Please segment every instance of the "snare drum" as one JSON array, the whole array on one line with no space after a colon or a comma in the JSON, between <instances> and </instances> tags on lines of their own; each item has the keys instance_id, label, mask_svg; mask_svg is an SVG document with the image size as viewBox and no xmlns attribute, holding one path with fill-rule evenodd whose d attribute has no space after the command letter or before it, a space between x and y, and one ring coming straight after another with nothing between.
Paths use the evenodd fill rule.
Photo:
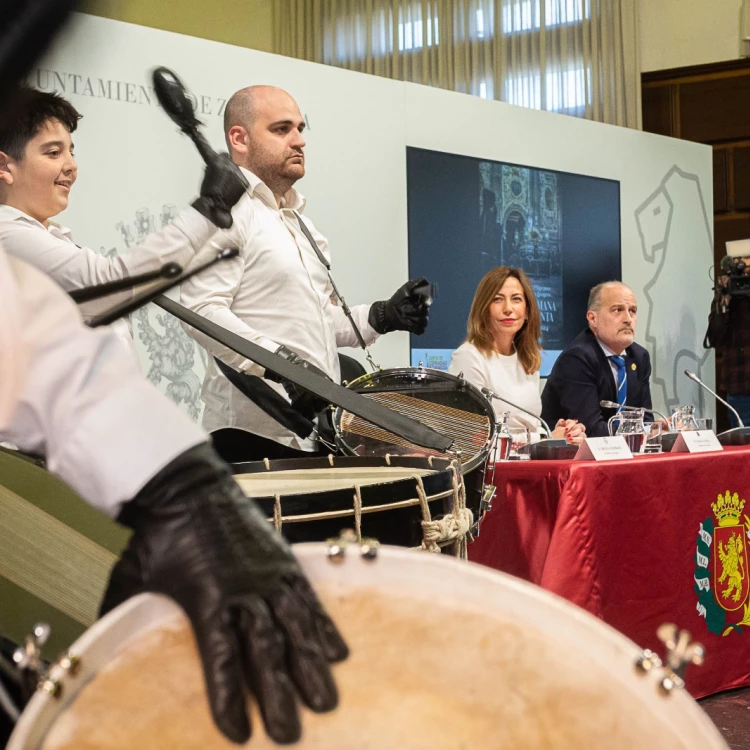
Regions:
<instances>
[{"instance_id":1,"label":"snare drum","mask_svg":"<svg viewBox=\"0 0 750 750\"><path fill-rule=\"evenodd\" d=\"M333 667L341 702L335 711L319 715L303 709L300 750L349 750L353 748L432 750L523 748L527 750L589 748L661 750L729 750L713 724L683 689L666 694L660 689L661 668L643 673L634 667L641 650L626 638L577 607L521 580L443 556L419 555L394 548L381 548L375 560L365 560L350 545L342 564L331 565L323 545L302 545L294 551L351 649L350 659ZM141 594L100 619L70 650L80 658L80 671L73 676L56 666L50 676L62 686L59 699L37 692L22 715L7 750L167 750L230 750L237 747L221 736L212 723L196 648L188 623L176 605L161 597ZM257 711L253 708L251 750L275 750L276 746L266 737Z\"/></svg>"},{"instance_id":2,"label":"snare drum","mask_svg":"<svg viewBox=\"0 0 750 750\"><path fill-rule=\"evenodd\" d=\"M461 556L463 548L462 542L473 522L473 514L465 512L465 496L461 472L453 461L429 457L329 457L314 459L292 459L232 464L236 480L245 494L255 500L269 519L289 542L322 541L337 536L343 528L352 528L359 536L373 537L386 544L436 549L431 543ZM456 519L455 533L439 534L441 521L447 514Z\"/></svg>"},{"instance_id":3,"label":"snare drum","mask_svg":"<svg viewBox=\"0 0 750 750\"><path fill-rule=\"evenodd\" d=\"M466 485L467 503L477 521L481 518L484 483L484 471L496 431L495 413L492 405L480 390L465 380L443 371L421 367L384 370L365 375L347 384L348 388L416 420L453 439L453 450L458 451ZM411 443L339 407L334 412L333 422L338 444L345 454L359 456L407 455L442 455Z\"/></svg>"}]
</instances>

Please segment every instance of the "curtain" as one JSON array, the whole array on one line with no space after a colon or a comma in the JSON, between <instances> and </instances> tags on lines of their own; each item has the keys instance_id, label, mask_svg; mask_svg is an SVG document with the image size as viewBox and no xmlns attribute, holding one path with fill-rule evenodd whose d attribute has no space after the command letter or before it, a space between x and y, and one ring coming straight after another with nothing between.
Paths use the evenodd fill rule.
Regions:
<instances>
[{"instance_id":1,"label":"curtain","mask_svg":"<svg viewBox=\"0 0 750 750\"><path fill-rule=\"evenodd\" d=\"M641 106L637 11L638 0L274 0L274 51L281 54L395 79L425 84L544 110L559 112L617 125L641 128Z\"/></svg>"}]
</instances>

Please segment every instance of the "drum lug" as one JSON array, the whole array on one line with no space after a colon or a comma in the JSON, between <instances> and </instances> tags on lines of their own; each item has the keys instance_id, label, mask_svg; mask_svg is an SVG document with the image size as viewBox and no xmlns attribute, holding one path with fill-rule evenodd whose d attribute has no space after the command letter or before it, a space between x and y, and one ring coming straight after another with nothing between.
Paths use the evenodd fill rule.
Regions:
<instances>
[{"instance_id":1,"label":"drum lug","mask_svg":"<svg viewBox=\"0 0 750 750\"><path fill-rule=\"evenodd\" d=\"M345 559L346 551L347 547L358 543L357 536L355 532L351 529L347 529L342 531L339 537L328 539L327 542L328 549L327 553L329 561L334 564L342 564ZM379 543L376 539L363 537L359 542L359 549L361 557L368 562L376 559L378 554Z\"/></svg>"},{"instance_id":2,"label":"drum lug","mask_svg":"<svg viewBox=\"0 0 750 750\"><path fill-rule=\"evenodd\" d=\"M492 510L492 502L496 493L496 487L492 485L486 485L483 490L480 502L478 515L471 532L474 539L478 538L480 534L481 524L485 514Z\"/></svg>"},{"instance_id":3,"label":"drum lug","mask_svg":"<svg viewBox=\"0 0 750 750\"><path fill-rule=\"evenodd\" d=\"M51 632L50 626L45 623L38 623L34 627L31 635L27 636L23 645L16 649L13 655L13 660L20 673L31 683L29 688L31 692L35 684L38 691L55 698L60 698L63 687L61 681L50 677L52 670L56 667L63 671L65 675L75 676L80 669L81 661L79 657L67 652L63 653L56 662L47 667L42 657L42 648L48 640Z\"/></svg>"},{"instance_id":4,"label":"drum lug","mask_svg":"<svg viewBox=\"0 0 750 750\"><path fill-rule=\"evenodd\" d=\"M702 665L706 654L704 647L700 642L691 641L691 634L686 630L679 630L674 623L665 623L658 628L657 637L664 643L666 651L664 672L666 673L660 682L660 687L666 694L676 689L685 688L684 673L689 664Z\"/></svg>"},{"instance_id":5,"label":"drum lug","mask_svg":"<svg viewBox=\"0 0 750 750\"><path fill-rule=\"evenodd\" d=\"M58 660L57 665L69 675L74 676L77 674L81 666L81 658L68 652L64 652Z\"/></svg>"},{"instance_id":6,"label":"drum lug","mask_svg":"<svg viewBox=\"0 0 750 750\"><path fill-rule=\"evenodd\" d=\"M56 699L62 697L62 685L60 681L49 678L45 678L39 682L38 690L46 695Z\"/></svg>"},{"instance_id":7,"label":"drum lug","mask_svg":"<svg viewBox=\"0 0 750 750\"><path fill-rule=\"evenodd\" d=\"M46 623L41 622L34 625L32 633L24 638L24 645L17 648L13 654L13 661L19 671L33 677L36 682L46 670L46 666L42 657L42 648L46 643L51 632L50 626Z\"/></svg>"},{"instance_id":8,"label":"drum lug","mask_svg":"<svg viewBox=\"0 0 750 750\"><path fill-rule=\"evenodd\" d=\"M660 668L662 664L660 657L649 649L644 649L638 657L635 664L637 670L644 673L650 672L651 670Z\"/></svg>"}]
</instances>

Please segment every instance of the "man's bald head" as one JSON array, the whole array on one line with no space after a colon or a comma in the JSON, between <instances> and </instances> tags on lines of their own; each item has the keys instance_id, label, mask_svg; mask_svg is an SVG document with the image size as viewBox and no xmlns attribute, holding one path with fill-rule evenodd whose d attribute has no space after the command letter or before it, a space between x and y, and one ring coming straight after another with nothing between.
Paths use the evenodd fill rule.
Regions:
<instances>
[{"instance_id":1,"label":"man's bald head","mask_svg":"<svg viewBox=\"0 0 750 750\"><path fill-rule=\"evenodd\" d=\"M589 298L587 317L590 329L599 340L615 354L619 355L633 343L636 328L637 314L637 301L634 293L628 286L618 281L609 281L595 286L591 291Z\"/></svg>"},{"instance_id":2,"label":"man's bald head","mask_svg":"<svg viewBox=\"0 0 750 750\"><path fill-rule=\"evenodd\" d=\"M587 308L587 310L592 310L597 311L601 309L602 303L602 298L605 291L618 290L623 288L632 294L632 290L623 283L619 281L608 281L595 285L590 291Z\"/></svg>"},{"instance_id":3,"label":"man's bald head","mask_svg":"<svg viewBox=\"0 0 750 750\"><path fill-rule=\"evenodd\" d=\"M301 134L305 127L305 121L296 102L286 91L272 86L257 85L238 90L228 101L224 116L225 137L232 159L239 165L251 171L267 185L278 199L284 195L294 183L304 175L304 140Z\"/></svg>"},{"instance_id":4,"label":"man's bald head","mask_svg":"<svg viewBox=\"0 0 750 750\"><path fill-rule=\"evenodd\" d=\"M233 126L238 125L249 129L255 120L257 112L257 101L271 91L287 93L274 87L263 85L257 85L244 88L234 93L226 104L224 115L224 131L228 147L230 147L228 133Z\"/></svg>"}]
</instances>

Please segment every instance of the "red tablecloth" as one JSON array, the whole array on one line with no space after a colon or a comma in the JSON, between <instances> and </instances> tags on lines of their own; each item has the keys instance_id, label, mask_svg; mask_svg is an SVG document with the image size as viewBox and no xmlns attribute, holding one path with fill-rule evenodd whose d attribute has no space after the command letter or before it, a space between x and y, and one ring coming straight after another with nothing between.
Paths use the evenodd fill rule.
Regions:
<instances>
[{"instance_id":1,"label":"red tablecloth","mask_svg":"<svg viewBox=\"0 0 750 750\"><path fill-rule=\"evenodd\" d=\"M703 454L667 454L604 462L509 462L497 464L493 483L498 487L492 510L485 516L479 538L469 546L469 559L526 579L577 604L625 634L641 646L663 651L655 633L660 624L672 621L706 645L706 665L688 668L687 681L691 693L696 697L750 684L750 458L750 447Z\"/></svg>"}]
</instances>

